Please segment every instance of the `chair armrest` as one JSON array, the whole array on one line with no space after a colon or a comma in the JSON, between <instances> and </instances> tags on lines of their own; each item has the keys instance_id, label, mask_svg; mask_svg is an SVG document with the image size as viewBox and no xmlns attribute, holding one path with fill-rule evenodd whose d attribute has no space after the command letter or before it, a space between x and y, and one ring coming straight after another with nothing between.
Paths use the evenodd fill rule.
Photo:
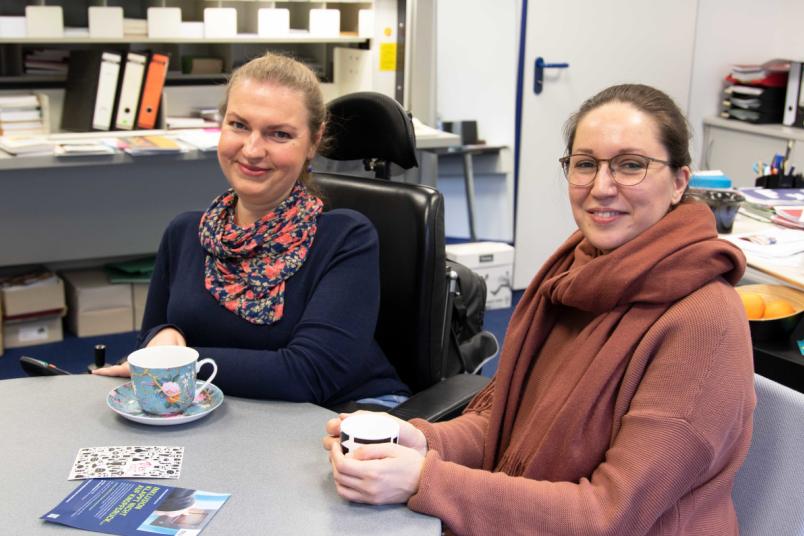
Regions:
<instances>
[{"instance_id":1,"label":"chair armrest","mask_svg":"<svg viewBox=\"0 0 804 536\"><path fill-rule=\"evenodd\" d=\"M389 413L402 419L422 418L432 422L449 419L459 415L477 393L486 386L490 379L484 376L469 374L459 374L450 377L424 390L417 393L401 404L392 409Z\"/></svg>"}]
</instances>

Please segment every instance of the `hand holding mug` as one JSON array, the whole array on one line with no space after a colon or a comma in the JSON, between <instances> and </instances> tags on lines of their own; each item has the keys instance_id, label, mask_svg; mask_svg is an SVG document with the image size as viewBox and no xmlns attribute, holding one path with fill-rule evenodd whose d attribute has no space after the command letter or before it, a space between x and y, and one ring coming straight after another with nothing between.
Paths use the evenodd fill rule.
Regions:
<instances>
[{"instance_id":1,"label":"hand holding mug","mask_svg":"<svg viewBox=\"0 0 804 536\"><path fill-rule=\"evenodd\" d=\"M393 416L386 413L379 413L373 412L360 411L350 414L343 413L327 421L325 428L327 435L323 437L322 442L325 449L329 451L333 444L340 443L342 421L353 415L371 414L376 415L381 415L396 422L399 426L398 439L398 444L403 446L412 448L424 456L427 451L427 442L423 433L408 422Z\"/></svg>"},{"instance_id":2,"label":"hand holding mug","mask_svg":"<svg viewBox=\"0 0 804 536\"><path fill-rule=\"evenodd\" d=\"M406 422L383 413L359 412L327 422L327 430L331 435L337 428L340 432L340 441L325 441L330 447L329 456L337 491L343 497L351 501L372 504L404 503L418 490L426 449L426 440L422 453L417 449L400 445L402 424L416 431L421 437L411 433L405 435L419 445L424 438L422 433Z\"/></svg>"}]
</instances>

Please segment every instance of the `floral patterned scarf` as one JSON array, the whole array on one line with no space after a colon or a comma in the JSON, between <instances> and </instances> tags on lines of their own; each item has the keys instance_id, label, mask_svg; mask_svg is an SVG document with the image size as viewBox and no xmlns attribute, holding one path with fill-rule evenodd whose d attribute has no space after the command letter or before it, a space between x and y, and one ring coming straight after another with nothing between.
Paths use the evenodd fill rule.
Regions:
<instances>
[{"instance_id":1,"label":"floral patterned scarf","mask_svg":"<svg viewBox=\"0 0 804 536\"><path fill-rule=\"evenodd\" d=\"M285 281L299 270L307 256L317 230L317 217L322 211L323 203L298 182L287 198L273 210L250 226L241 227L234 223L234 211L237 200L237 194L231 189L215 199L200 220L199 236L202 247L207 251L205 263L205 287L220 304L233 313L254 324L273 324L283 317Z\"/></svg>"}]
</instances>

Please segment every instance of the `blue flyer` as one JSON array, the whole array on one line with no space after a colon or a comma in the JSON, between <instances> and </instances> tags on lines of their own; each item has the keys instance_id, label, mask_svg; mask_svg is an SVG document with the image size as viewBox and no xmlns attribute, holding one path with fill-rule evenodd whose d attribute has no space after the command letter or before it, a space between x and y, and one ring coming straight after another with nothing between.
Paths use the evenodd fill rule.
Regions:
<instances>
[{"instance_id":1,"label":"blue flyer","mask_svg":"<svg viewBox=\"0 0 804 536\"><path fill-rule=\"evenodd\" d=\"M86 530L121 535L136 535L155 534L189 536L198 535L231 495L127 480L90 479L83 482L57 506L40 518L44 520Z\"/></svg>"}]
</instances>

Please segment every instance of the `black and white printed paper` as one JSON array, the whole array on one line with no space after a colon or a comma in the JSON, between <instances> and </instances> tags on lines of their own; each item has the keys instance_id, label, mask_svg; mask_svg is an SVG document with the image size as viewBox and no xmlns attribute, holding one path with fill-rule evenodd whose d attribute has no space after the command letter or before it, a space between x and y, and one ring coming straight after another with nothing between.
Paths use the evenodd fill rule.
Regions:
<instances>
[{"instance_id":1,"label":"black and white printed paper","mask_svg":"<svg viewBox=\"0 0 804 536\"><path fill-rule=\"evenodd\" d=\"M175 479L179 479L183 457L184 447L166 446L108 446L98 447L80 448L69 476L69 480L96 478L130 478L134 477Z\"/></svg>"}]
</instances>

